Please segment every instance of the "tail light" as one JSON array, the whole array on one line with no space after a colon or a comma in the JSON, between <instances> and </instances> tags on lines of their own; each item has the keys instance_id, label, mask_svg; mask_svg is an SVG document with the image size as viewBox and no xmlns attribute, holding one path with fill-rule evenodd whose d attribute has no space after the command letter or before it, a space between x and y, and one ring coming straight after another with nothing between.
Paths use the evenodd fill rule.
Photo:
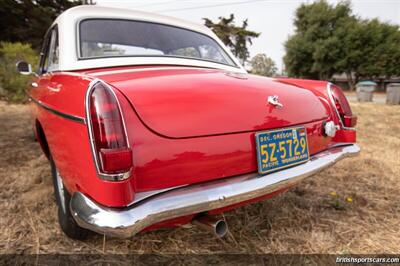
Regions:
<instances>
[{"instance_id":1,"label":"tail light","mask_svg":"<svg viewBox=\"0 0 400 266\"><path fill-rule=\"evenodd\" d=\"M329 92L332 102L334 105L338 113L340 120L344 127L350 127L350 128L355 126L357 122L357 116L353 115L349 104L344 94L341 89L337 86L332 84L329 84Z\"/></svg>"},{"instance_id":2,"label":"tail light","mask_svg":"<svg viewBox=\"0 0 400 266\"><path fill-rule=\"evenodd\" d=\"M103 179L116 181L125 179L129 177L132 166L132 152L129 145L122 115L118 101L115 94L110 87L101 81L95 79L91 84L87 93L86 102L86 108L89 133L91 140L92 150L98 174Z\"/></svg>"}]
</instances>

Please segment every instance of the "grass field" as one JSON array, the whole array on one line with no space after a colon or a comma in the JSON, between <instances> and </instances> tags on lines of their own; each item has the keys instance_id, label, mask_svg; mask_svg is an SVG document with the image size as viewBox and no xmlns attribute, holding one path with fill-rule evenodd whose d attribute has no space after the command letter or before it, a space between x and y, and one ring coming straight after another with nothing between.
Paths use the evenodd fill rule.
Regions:
<instances>
[{"instance_id":1,"label":"grass field","mask_svg":"<svg viewBox=\"0 0 400 266\"><path fill-rule=\"evenodd\" d=\"M49 166L37 143L33 139L27 105L9 105L0 101L0 253L140 253L186 253L190 254L209 253L399 253L400 247L400 106L391 106L375 103L351 103L353 110L359 115L358 138L362 151L359 157L347 159L296 186L289 191L273 199L241 208L225 214L230 230L229 236L221 240L195 226L144 233L126 240L106 238L100 235L93 235L85 242L73 241L64 236L58 226Z\"/></svg>"}]
</instances>

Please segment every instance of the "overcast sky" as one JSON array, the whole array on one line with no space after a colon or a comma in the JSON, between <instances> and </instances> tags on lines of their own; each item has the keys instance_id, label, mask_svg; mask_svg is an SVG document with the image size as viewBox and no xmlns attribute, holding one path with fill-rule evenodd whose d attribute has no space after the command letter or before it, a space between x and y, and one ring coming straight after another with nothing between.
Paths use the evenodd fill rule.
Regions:
<instances>
[{"instance_id":1,"label":"overcast sky","mask_svg":"<svg viewBox=\"0 0 400 266\"><path fill-rule=\"evenodd\" d=\"M294 14L297 7L302 3L310 3L314 1L306 0L212 0L204 1L184 0L93 0L99 5L126 8L153 12L188 20L197 23L203 24L202 18L206 17L215 20L220 16L228 16L232 13L234 14L238 25L247 17L249 25L248 28L261 33L260 37L255 39L250 49L251 57L259 53L264 53L271 57L277 64L278 68L282 69L282 58L284 54L283 42L294 32L293 23ZM377 18L383 21L400 25L400 0L351 0L353 12L362 18ZM332 3L336 3L340 1L328 0Z\"/></svg>"}]
</instances>

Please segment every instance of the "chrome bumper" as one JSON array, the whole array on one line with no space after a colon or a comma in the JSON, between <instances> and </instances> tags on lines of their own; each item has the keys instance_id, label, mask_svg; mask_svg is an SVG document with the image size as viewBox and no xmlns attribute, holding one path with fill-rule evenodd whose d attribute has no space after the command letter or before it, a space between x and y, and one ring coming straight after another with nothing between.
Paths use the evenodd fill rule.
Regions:
<instances>
[{"instance_id":1,"label":"chrome bumper","mask_svg":"<svg viewBox=\"0 0 400 266\"><path fill-rule=\"evenodd\" d=\"M96 232L118 237L129 237L134 235L149 226L159 222L178 217L207 211L228 206L265 195L270 193L293 185L301 180L314 174L332 165L342 159L359 153L360 148L357 144L336 146L313 156L307 163L266 175L251 174L233 177L194 185L190 185L161 193L122 209L110 208L99 205L83 194L79 192L74 193L71 200L70 208L75 219L80 226Z\"/></svg>"}]
</instances>

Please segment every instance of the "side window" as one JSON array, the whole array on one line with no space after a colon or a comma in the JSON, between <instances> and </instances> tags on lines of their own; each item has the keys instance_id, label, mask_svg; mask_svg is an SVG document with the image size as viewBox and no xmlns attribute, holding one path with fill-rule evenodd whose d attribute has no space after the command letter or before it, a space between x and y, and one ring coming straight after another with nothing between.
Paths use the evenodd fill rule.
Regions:
<instances>
[{"instance_id":1,"label":"side window","mask_svg":"<svg viewBox=\"0 0 400 266\"><path fill-rule=\"evenodd\" d=\"M40 59L39 70L40 74L46 73L48 64L48 52L49 50L51 33L49 32L45 37L43 43L40 55Z\"/></svg>"},{"instance_id":2,"label":"side window","mask_svg":"<svg viewBox=\"0 0 400 266\"><path fill-rule=\"evenodd\" d=\"M58 39L57 28L54 28L46 35L41 54L40 69L40 71L42 74L47 72L52 71L58 68L59 52Z\"/></svg>"},{"instance_id":3,"label":"side window","mask_svg":"<svg viewBox=\"0 0 400 266\"><path fill-rule=\"evenodd\" d=\"M59 55L58 35L57 29L56 27L55 29L53 29L51 36L50 44L48 64L48 69L46 70L51 71L56 70L58 69Z\"/></svg>"}]
</instances>

